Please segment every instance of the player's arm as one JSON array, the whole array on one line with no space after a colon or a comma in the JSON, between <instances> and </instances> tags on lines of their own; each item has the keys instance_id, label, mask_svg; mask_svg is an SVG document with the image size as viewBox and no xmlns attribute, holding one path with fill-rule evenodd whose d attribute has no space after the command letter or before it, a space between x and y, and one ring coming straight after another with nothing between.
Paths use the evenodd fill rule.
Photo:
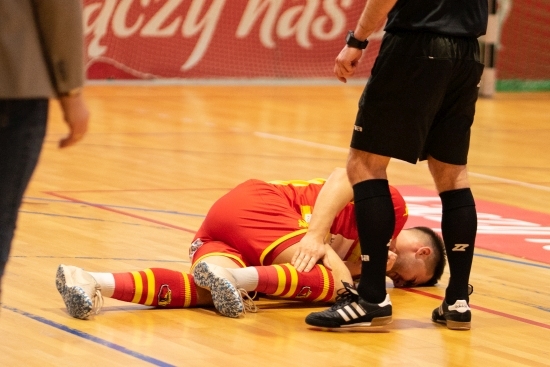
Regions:
<instances>
[{"instance_id":1,"label":"player's arm","mask_svg":"<svg viewBox=\"0 0 550 367\"><path fill-rule=\"evenodd\" d=\"M348 179L346 170L342 168L337 168L332 173L327 180L321 190L316 200L307 232L299 243L291 263L296 267L298 271L310 271L317 262L321 259L326 267L331 268L329 259L326 257L325 242L325 237L328 233L336 216L353 198L353 191Z\"/></svg>"},{"instance_id":2,"label":"player's arm","mask_svg":"<svg viewBox=\"0 0 550 367\"><path fill-rule=\"evenodd\" d=\"M366 40L384 20L398 0L368 0L354 31L354 37L361 41ZM355 72L362 54L362 49L346 46L340 52L335 61L334 72L338 79L345 83L347 78L352 76Z\"/></svg>"}]
</instances>

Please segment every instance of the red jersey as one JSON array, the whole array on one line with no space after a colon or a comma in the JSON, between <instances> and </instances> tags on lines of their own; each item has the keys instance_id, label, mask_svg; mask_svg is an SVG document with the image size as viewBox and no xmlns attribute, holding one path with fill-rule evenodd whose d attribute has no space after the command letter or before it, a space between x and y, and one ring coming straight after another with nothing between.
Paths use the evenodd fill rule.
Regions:
<instances>
[{"instance_id":1,"label":"red jersey","mask_svg":"<svg viewBox=\"0 0 550 367\"><path fill-rule=\"evenodd\" d=\"M258 180L249 180L239 185L217 200L211 207L190 248L190 256L193 264L206 256L227 256L243 266L269 265L282 251L300 241L307 230L316 199L326 180L322 178L308 181L278 181L266 182ZM335 218L330 230L330 236L338 236L338 241L330 241L339 256L345 260L359 251L357 229L353 202L349 202ZM397 190L390 186L396 215L394 238L401 231L407 218L407 210L403 199Z\"/></svg>"},{"instance_id":2,"label":"red jersey","mask_svg":"<svg viewBox=\"0 0 550 367\"><path fill-rule=\"evenodd\" d=\"M304 220L309 223L315 202L321 189L327 180L319 178L314 180L304 181L297 180L285 181L270 181L269 183L274 185L288 199L289 203L297 212L301 214ZM354 204L352 200L336 216L329 232L334 235L341 235L345 238L350 239L357 239L358 236L355 218ZM408 216L407 208L404 200L400 193L393 186L389 186L394 206L395 216L395 228L392 238L396 238L403 228Z\"/></svg>"}]
</instances>

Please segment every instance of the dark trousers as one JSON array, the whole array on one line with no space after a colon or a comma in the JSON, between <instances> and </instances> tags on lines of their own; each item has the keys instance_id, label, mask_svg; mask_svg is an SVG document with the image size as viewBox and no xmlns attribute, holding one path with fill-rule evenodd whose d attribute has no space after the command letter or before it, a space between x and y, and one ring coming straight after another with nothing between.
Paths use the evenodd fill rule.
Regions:
<instances>
[{"instance_id":1,"label":"dark trousers","mask_svg":"<svg viewBox=\"0 0 550 367\"><path fill-rule=\"evenodd\" d=\"M10 251L19 210L23 196L37 163L45 136L48 111L48 99L0 99L0 282L3 275Z\"/></svg>"}]
</instances>

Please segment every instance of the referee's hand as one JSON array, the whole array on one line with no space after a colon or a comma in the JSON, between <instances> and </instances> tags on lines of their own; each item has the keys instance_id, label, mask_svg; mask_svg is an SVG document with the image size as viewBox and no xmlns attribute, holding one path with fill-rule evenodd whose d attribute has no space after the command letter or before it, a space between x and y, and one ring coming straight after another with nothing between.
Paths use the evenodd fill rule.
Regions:
<instances>
[{"instance_id":1,"label":"referee's hand","mask_svg":"<svg viewBox=\"0 0 550 367\"><path fill-rule=\"evenodd\" d=\"M341 51L337 57L335 61L334 72L338 79L346 84L348 78L354 75L356 69L359 63L363 50L356 48L350 47L346 45Z\"/></svg>"}]
</instances>

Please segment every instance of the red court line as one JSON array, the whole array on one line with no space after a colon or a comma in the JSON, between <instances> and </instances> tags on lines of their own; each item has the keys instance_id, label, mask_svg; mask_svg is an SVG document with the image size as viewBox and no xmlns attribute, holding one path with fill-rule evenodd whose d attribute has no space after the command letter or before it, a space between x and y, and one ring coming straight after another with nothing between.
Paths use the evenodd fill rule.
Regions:
<instances>
[{"instance_id":1,"label":"red court line","mask_svg":"<svg viewBox=\"0 0 550 367\"><path fill-rule=\"evenodd\" d=\"M79 203L94 207L100 209L112 212L126 216L138 219L157 224L167 227L175 229L194 234L196 233L196 231L182 227L159 221L149 218L137 215L127 212L101 205L87 202L63 195L52 192L45 192L46 194L67 200L72 202Z\"/></svg>"},{"instance_id":2,"label":"red court line","mask_svg":"<svg viewBox=\"0 0 550 367\"><path fill-rule=\"evenodd\" d=\"M483 307L470 304L470 308L478 310L503 317L509 319L540 327L550 329L550 324L547 324L528 319L506 313L499 311ZM413 293L421 295L440 300L443 300L443 297L432 294L418 289L408 288L400 288L407 291Z\"/></svg>"}]
</instances>

